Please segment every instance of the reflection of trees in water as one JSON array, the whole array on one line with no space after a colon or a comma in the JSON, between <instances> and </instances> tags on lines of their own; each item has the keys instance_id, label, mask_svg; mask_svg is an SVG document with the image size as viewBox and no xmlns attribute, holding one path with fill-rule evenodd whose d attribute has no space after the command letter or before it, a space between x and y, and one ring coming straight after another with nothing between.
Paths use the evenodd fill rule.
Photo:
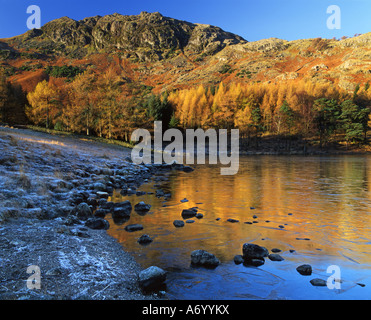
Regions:
<instances>
[{"instance_id":1,"label":"reflection of trees in water","mask_svg":"<svg viewBox=\"0 0 371 320\"><path fill-rule=\"evenodd\" d=\"M131 247L133 252L139 249L136 240L144 233L157 237L146 249L146 259L164 259L168 255L183 255L186 260L192 250L203 249L213 253L222 261L228 261L241 252L242 244L253 241L270 249L278 246L285 251L293 248L310 252L319 247L324 248L321 254L337 254L343 247L350 248L357 255L368 249L362 247L371 232L368 228L371 222L367 215L370 205L368 170L371 157L316 157L256 156L240 158L240 172L233 176L221 176L219 166L200 166L192 173L174 172L167 181L161 181L159 188L171 193L171 197L166 201L155 196L155 190L149 186L143 186L143 190L154 192L154 194L130 198L134 207L136 202L143 201L151 205L151 212L142 217L133 212L128 223L141 223L144 227L143 232L136 235L130 235L123 231L123 225L114 227L109 232ZM194 219L195 223L187 224L182 228L175 228L172 223L175 219L181 219L182 210L197 206L204 219ZM296 237L308 237L312 241L296 241ZM239 223L226 222L228 218L238 219ZM185 198L190 201L183 203L179 201ZM244 224L255 220L259 223ZM284 229L280 230L279 225L284 225ZM124 201L121 197L116 201Z\"/></svg>"}]
</instances>

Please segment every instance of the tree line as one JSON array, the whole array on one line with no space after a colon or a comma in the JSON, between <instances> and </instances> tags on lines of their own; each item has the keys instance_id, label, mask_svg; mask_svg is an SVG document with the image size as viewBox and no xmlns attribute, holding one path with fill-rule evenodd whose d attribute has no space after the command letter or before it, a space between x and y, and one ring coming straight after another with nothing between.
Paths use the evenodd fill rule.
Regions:
<instances>
[{"instance_id":1,"label":"tree line","mask_svg":"<svg viewBox=\"0 0 371 320\"><path fill-rule=\"evenodd\" d=\"M294 82L270 83L259 83L247 84L233 83L229 85L222 83L215 87L208 87L200 86L170 93L168 100L174 105L175 114L180 126L184 128L208 128L212 127L227 128L239 128L242 135L247 137L258 136L265 134L280 136L299 136L306 139L310 137L318 136L321 147L336 135L341 135L347 143L362 143L366 142L371 102L371 94L368 83L362 87L358 84L352 93L347 92L332 84L315 83L303 80Z\"/></svg>"},{"instance_id":2,"label":"tree line","mask_svg":"<svg viewBox=\"0 0 371 320\"><path fill-rule=\"evenodd\" d=\"M27 99L26 94L22 89L20 85L16 85L9 82L4 74L0 73L0 123L15 124L19 123L24 124L28 121L25 111L25 107L28 103Z\"/></svg>"},{"instance_id":3,"label":"tree line","mask_svg":"<svg viewBox=\"0 0 371 320\"><path fill-rule=\"evenodd\" d=\"M223 128L227 129L240 128L241 136L250 139L266 135L282 137L299 137L306 139L316 137L322 147L334 137L340 137L345 143L366 143L371 101L371 91L368 83L362 86L357 85L354 91L349 93L330 83L317 83L310 81L298 81L275 83L221 83L211 86L201 85L185 89L157 94L152 94L152 88L135 81L129 81L123 77L119 66L112 65L102 74L98 74L93 68L82 71L75 68L49 68L49 73L55 73L59 76L68 73L68 81L64 81L57 77L52 77L37 84L36 88L26 95L19 86L10 84L4 76L0 76L0 114L2 122L15 123L30 121L36 125L58 130L129 141L131 132L137 128L152 129L154 120L162 120L165 129L169 127L186 128Z\"/></svg>"}]
</instances>

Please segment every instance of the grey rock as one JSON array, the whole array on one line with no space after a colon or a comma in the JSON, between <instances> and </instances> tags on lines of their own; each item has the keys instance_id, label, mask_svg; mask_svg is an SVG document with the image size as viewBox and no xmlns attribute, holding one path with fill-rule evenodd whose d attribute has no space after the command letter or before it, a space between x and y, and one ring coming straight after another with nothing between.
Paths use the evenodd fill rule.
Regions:
<instances>
[{"instance_id":1,"label":"grey rock","mask_svg":"<svg viewBox=\"0 0 371 320\"><path fill-rule=\"evenodd\" d=\"M244 259L252 259L257 258L259 259L267 257L269 253L267 249L258 245L250 243L245 243L242 248L243 254Z\"/></svg>"},{"instance_id":2,"label":"grey rock","mask_svg":"<svg viewBox=\"0 0 371 320\"><path fill-rule=\"evenodd\" d=\"M85 222L85 226L86 226L91 229L98 230L102 229L104 230L108 230L110 226L108 221L104 219L93 217L95 218L90 218Z\"/></svg>"},{"instance_id":3,"label":"grey rock","mask_svg":"<svg viewBox=\"0 0 371 320\"><path fill-rule=\"evenodd\" d=\"M145 234L143 234L138 240L137 242L140 244L144 245L153 242L153 240L149 235Z\"/></svg>"},{"instance_id":4,"label":"grey rock","mask_svg":"<svg viewBox=\"0 0 371 320\"><path fill-rule=\"evenodd\" d=\"M134 206L134 210L138 212L138 211L141 212L148 212L150 210L151 206L152 205L147 204L142 201L140 202Z\"/></svg>"},{"instance_id":5,"label":"grey rock","mask_svg":"<svg viewBox=\"0 0 371 320\"><path fill-rule=\"evenodd\" d=\"M174 226L178 228L180 227L184 227L185 224L184 221L180 220L174 220L173 223Z\"/></svg>"},{"instance_id":6,"label":"grey rock","mask_svg":"<svg viewBox=\"0 0 371 320\"><path fill-rule=\"evenodd\" d=\"M315 278L315 279L310 280L310 283L314 286L327 286L327 282L324 280L319 278Z\"/></svg>"},{"instance_id":7,"label":"grey rock","mask_svg":"<svg viewBox=\"0 0 371 320\"><path fill-rule=\"evenodd\" d=\"M276 253L271 253L273 254L269 254L268 257L271 261L282 261L285 259L283 258L278 254Z\"/></svg>"},{"instance_id":8,"label":"grey rock","mask_svg":"<svg viewBox=\"0 0 371 320\"><path fill-rule=\"evenodd\" d=\"M108 192L102 191L97 191L96 194L98 198L103 198L107 199L109 196Z\"/></svg>"},{"instance_id":9,"label":"grey rock","mask_svg":"<svg viewBox=\"0 0 371 320\"><path fill-rule=\"evenodd\" d=\"M106 191L106 185L100 182L96 182L98 183L94 183L93 188L96 191Z\"/></svg>"},{"instance_id":10,"label":"grey rock","mask_svg":"<svg viewBox=\"0 0 371 320\"><path fill-rule=\"evenodd\" d=\"M88 218L92 217L92 213L91 209L87 203L81 202L76 208L76 214L79 219L84 220L88 219Z\"/></svg>"},{"instance_id":11,"label":"grey rock","mask_svg":"<svg viewBox=\"0 0 371 320\"><path fill-rule=\"evenodd\" d=\"M115 218L119 218L126 217L130 216L132 210L132 206L129 200L116 204L115 205L112 212L112 216Z\"/></svg>"},{"instance_id":12,"label":"grey rock","mask_svg":"<svg viewBox=\"0 0 371 320\"><path fill-rule=\"evenodd\" d=\"M199 266L203 266L207 268L213 268L217 267L220 263L219 259L218 259L212 254L204 250L196 250L191 253L191 261L192 265Z\"/></svg>"},{"instance_id":13,"label":"grey rock","mask_svg":"<svg viewBox=\"0 0 371 320\"><path fill-rule=\"evenodd\" d=\"M133 224L125 226L124 230L125 229L128 232L133 232L141 230L143 230L143 225L139 224Z\"/></svg>"},{"instance_id":14,"label":"grey rock","mask_svg":"<svg viewBox=\"0 0 371 320\"><path fill-rule=\"evenodd\" d=\"M138 282L143 291L154 291L160 289L163 285L166 280L166 272L162 269L156 266L152 266L140 272Z\"/></svg>"}]
</instances>

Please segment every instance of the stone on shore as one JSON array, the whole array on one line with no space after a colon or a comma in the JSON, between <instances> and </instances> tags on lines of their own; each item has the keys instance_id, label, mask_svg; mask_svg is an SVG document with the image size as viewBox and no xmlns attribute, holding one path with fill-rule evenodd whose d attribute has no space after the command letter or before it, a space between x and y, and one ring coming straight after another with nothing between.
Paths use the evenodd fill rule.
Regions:
<instances>
[{"instance_id":1,"label":"stone on shore","mask_svg":"<svg viewBox=\"0 0 371 320\"><path fill-rule=\"evenodd\" d=\"M152 266L144 270L139 273L139 285L143 291L155 291L161 289L162 289L163 285L166 280L166 272L162 269L156 266Z\"/></svg>"},{"instance_id":2,"label":"stone on shore","mask_svg":"<svg viewBox=\"0 0 371 320\"><path fill-rule=\"evenodd\" d=\"M108 230L110 226L108 221L104 219L100 218L97 218L93 217L95 218L90 218L85 222L85 226L91 229L98 230L102 229L104 230Z\"/></svg>"},{"instance_id":3,"label":"stone on shore","mask_svg":"<svg viewBox=\"0 0 371 320\"><path fill-rule=\"evenodd\" d=\"M79 219L84 220L88 219L88 218L92 217L92 213L91 209L87 203L83 202L76 207L76 215Z\"/></svg>"},{"instance_id":4,"label":"stone on shore","mask_svg":"<svg viewBox=\"0 0 371 320\"><path fill-rule=\"evenodd\" d=\"M132 206L129 200L116 204L115 205L113 209L112 214L113 218L118 218L129 217L131 213L132 209Z\"/></svg>"}]
</instances>

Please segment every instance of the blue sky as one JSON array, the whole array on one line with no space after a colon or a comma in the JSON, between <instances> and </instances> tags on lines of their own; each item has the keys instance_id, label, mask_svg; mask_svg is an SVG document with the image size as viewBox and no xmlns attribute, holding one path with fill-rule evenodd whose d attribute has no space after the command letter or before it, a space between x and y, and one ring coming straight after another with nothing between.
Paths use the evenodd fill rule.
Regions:
<instances>
[{"instance_id":1,"label":"blue sky","mask_svg":"<svg viewBox=\"0 0 371 320\"><path fill-rule=\"evenodd\" d=\"M253 0L189 0L185 1L163 0L99 0L82 1L74 0L55 1L49 0L0 0L0 39L21 34L27 31L26 21L29 16L26 12L28 5L38 5L41 10L41 25L51 20L64 16L79 20L89 16L110 14L116 12L127 15L138 14L142 11L153 12L157 11L166 16L195 23L201 23L219 26L226 31L235 33L250 41L254 41L271 37L275 37L288 40L319 37L328 38L347 36L352 36L357 33L364 33L371 32L371 0ZM326 23L329 16L326 11L329 5L338 5L341 10L341 30L328 30Z\"/></svg>"}]
</instances>

